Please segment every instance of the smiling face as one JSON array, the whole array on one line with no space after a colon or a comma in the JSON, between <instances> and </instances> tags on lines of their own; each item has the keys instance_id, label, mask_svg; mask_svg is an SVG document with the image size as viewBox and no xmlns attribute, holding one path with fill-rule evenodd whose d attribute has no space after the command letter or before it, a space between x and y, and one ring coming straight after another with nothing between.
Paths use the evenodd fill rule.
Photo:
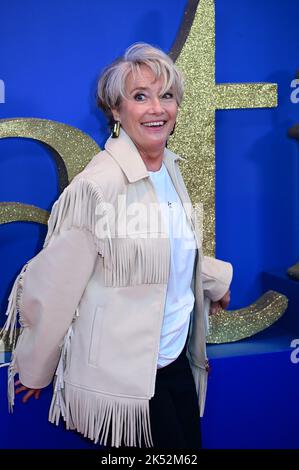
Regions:
<instances>
[{"instance_id":1,"label":"smiling face","mask_svg":"<svg viewBox=\"0 0 299 470\"><path fill-rule=\"evenodd\" d=\"M125 89L126 97L121 99L120 108L112 110L114 119L120 121L122 127L133 141L140 152L143 159L155 155L155 158L162 158L166 142L175 124L178 108L177 102L171 89L162 95L160 90L163 90L163 78L157 80L150 68L144 65L140 66L140 73L133 76L131 71L126 78Z\"/></svg>"}]
</instances>

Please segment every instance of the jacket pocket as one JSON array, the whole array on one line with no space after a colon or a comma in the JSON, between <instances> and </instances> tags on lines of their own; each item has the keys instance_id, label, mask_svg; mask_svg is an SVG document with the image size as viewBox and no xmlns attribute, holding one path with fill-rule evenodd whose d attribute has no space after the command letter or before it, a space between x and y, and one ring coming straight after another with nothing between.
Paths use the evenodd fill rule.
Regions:
<instances>
[{"instance_id":1,"label":"jacket pocket","mask_svg":"<svg viewBox=\"0 0 299 470\"><path fill-rule=\"evenodd\" d=\"M97 367L99 363L99 355L100 345L102 334L102 330L103 330L102 326L104 317L103 307L97 306L94 314L91 332L89 355L88 361L90 365Z\"/></svg>"}]
</instances>

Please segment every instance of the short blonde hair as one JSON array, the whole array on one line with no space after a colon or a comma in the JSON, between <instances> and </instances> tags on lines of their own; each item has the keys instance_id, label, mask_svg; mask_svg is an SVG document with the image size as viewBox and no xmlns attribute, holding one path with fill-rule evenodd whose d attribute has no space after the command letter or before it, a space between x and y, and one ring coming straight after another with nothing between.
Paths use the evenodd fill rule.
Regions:
<instances>
[{"instance_id":1,"label":"short blonde hair","mask_svg":"<svg viewBox=\"0 0 299 470\"><path fill-rule=\"evenodd\" d=\"M97 101L98 105L105 113L109 121L113 120L111 109L117 109L120 105L121 99L125 97L125 82L128 75L131 71L135 75L140 73L140 66L145 65L150 68L157 80L163 78L163 89L161 93L163 94L172 88L178 106L180 105L183 97L183 78L181 73L168 55L161 50L146 43L135 43L126 50L123 56L117 59L104 69L99 79L97 89Z\"/></svg>"}]
</instances>

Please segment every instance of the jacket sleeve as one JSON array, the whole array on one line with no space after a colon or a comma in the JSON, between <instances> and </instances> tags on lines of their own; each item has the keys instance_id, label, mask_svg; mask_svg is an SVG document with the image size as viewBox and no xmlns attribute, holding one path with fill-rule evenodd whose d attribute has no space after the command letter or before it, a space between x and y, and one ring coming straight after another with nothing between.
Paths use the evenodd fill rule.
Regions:
<instances>
[{"instance_id":1,"label":"jacket sleeve","mask_svg":"<svg viewBox=\"0 0 299 470\"><path fill-rule=\"evenodd\" d=\"M91 233L86 230L71 228L53 234L47 246L36 256L29 263L23 277L22 290L19 305L20 320L24 328L17 343L14 355L16 370L23 385L32 388L41 388L46 386L52 381L58 362L63 339L71 323L82 295L94 268L97 252Z\"/></svg>"},{"instance_id":2,"label":"jacket sleeve","mask_svg":"<svg viewBox=\"0 0 299 470\"><path fill-rule=\"evenodd\" d=\"M204 293L207 297L213 301L217 301L221 299L225 294L228 290L232 279L233 273L233 269L231 264L208 256L203 256L202 261L202 271L203 287Z\"/></svg>"}]
</instances>

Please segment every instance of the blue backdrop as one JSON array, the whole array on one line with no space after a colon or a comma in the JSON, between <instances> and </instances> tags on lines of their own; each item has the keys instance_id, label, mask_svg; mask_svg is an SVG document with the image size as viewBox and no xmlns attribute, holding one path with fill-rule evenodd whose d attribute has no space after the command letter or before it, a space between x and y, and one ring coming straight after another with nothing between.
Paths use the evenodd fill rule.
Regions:
<instances>
[{"instance_id":1,"label":"blue backdrop","mask_svg":"<svg viewBox=\"0 0 299 470\"><path fill-rule=\"evenodd\" d=\"M263 271L283 271L299 259L299 165L298 144L286 138L287 129L299 120L299 105L291 102L291 83L299 66L298 59L299 40L298 31L299 4L297 0L274 1L270 0L216 0L216 79L218 83L231 82L278 82L279 107L272 109L216 111L216 256L231 261L235 268L231 308L243 307L257 299L265 289ZM54 0L42 2L35 0L11 0L0 5L0 78L5 84L5 101L0 99L0 118L33 117L57 120L77 127L90 135L102 146L107 136L107 129L104 119L95 106L96 79L101 69L134 41L145 41L160 46L166 51L170 50L184 15L186 0L152 0L148 3L137 0L100 0ZM58 195L57 175L55 165L47 149L40 144L26 139L1 139L0 144L0 201L17 201L30 203L49 210ZM0 259L1 273L0 294L1 324L12 282L22 265L41 248L45 228L31 223L15 223L0 226ZM220 426L215 435L215 427L228 420L234 411L226 400L226 415L213 412L215 403L219 403L219 392L214 381L211 386L208 404L209 424L205 425L205 446L242 447L249 443L254 446L276 446L278 439L251 441L247 432L229 434ZM35 437L34 444L26 441L21 446L44 447L46 440L50 446L79 446L72 439L61 441L50 425L44 424L44 434ZM1 438L0 447L21 445L14 433L7 430ZM284 354L287 368L295 381L294 366L289 364L288 353ZM284 435L280 437L280 446L288 447L289 437ZM248 358L254 372L258 358ZM14 417L7 428L12 429L20 418ZM216 354L211 350L215 358L224 357L220 348Z\"/></svg>"}]
</instances>

